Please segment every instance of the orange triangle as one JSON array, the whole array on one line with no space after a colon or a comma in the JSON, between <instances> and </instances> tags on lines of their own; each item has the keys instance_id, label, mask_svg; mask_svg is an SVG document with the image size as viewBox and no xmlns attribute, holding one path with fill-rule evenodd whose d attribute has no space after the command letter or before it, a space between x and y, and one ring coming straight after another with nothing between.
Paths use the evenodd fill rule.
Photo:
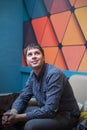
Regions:
<instances>
[{"instance_id":1,"label":"orange triangle","mask_svg":"<svg viewBox=\"0 0 87 130\"><path fill-rule=\"evenodd\" d=\"M42 39L41 44L43 47L52 46L58 46L58 42L55 36L54 31L51 24L49 20L47 20L46 25L44 29L44 30L43 34L44 32Z\"/></svg>"},{"instance_id":2,"label":"orange triangle","mask_svg":"<svg viewBox=\"0 0 87 130\"><path fill-rule=\"evenodd\" d=\"M66 64L65 64L63 55L61 51L62 50L59 50L57 56L56 60L54 65L63 70L66 70L67 69Z\"/></svg>"},{"instance_id":3,"label":"orange triangle","mask_svg":"<svg viewBox=\"0 0 87 130\"><path fill-rule=\"evenodd\" d=\"M63 45L81 45L85 43L85 40L82 33L81 32L81 31L77 22L74 15L72 14L71 18L67 27L66 32L64 36L64 38L62 42Z\"/></svg>"},{"instance_id":4,"label":"orange triangle","mask_svg":"<svg viewBox=\"0 0 87 130\"><path fill-rule=\"evenodd\" d=\"M45 57L45 62L52 64L54 64L55 59L58 51L58 47L51 47L47 48L42 48L44 49Z\"/></svg>"},{"instance_id":5,"label":"orange triangle","mask_svg":"<svg viewBox=\"0 0 87 130\"><path fill-rule=\"evenodd\" d=\"M87 72L87 48L86 50L83 57L79 67L78 71L83 71Z\"/></svg>"},{"instance_id":6,"label":"orange triangle","mask_svg":"<svg viewBox=\"0 0 87 130\"><path fill-rule=\"evenodd\" d=\"M67 65L69 70L73 70L76 71L77 70L80 63L82 57L85 50L85 46L69 46L67 47L62 47L62 49L65 59Z\"/></svg>"},{"instance_id":7,"label":"orange triangle","mask_svg":"<svg viewBox=\"0 0 87 130\"><path fill-rule=\"evenodd\" d=\"M66 11L68 12L58 13L60 14L51 15L51 17L50 18L54 28L55 32L60 43L61 43L66 29L68 23L71 13L70 11Z\"/></svg>"},{"instance_id":8,"label":"orange triangle","mask_svg":"<svg viewBox=\"0 0 87 130\"><path fill-rule=\"evenodd\" d=\"M77 19L79 22L80 27L84 35L86 40L87 40L87 16L86 11L87 13L87 7L82 8L76 9L75 14L77 18Z\"/></svg>"}]
</instances>

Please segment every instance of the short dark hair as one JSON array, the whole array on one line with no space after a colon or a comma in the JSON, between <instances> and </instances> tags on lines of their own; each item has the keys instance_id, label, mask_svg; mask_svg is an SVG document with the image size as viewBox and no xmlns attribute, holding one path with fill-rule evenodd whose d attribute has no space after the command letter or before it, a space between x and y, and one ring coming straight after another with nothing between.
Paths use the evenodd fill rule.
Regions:
<instances>
[{"instance_id":1,"label":"short dark hair","mask_svg":"<svg viewBox=\"0 0 87 130\"><path fill-rule=\"evenodd\" d=\"M31 44L30 42L26 48L26 53L24 54L27 54L27 50L29 49L36 48L40 50L43 56L44 56L44 51L42 47L41 47L39 43L34 43L32 42Z\"/></svg>"}]
</instances>

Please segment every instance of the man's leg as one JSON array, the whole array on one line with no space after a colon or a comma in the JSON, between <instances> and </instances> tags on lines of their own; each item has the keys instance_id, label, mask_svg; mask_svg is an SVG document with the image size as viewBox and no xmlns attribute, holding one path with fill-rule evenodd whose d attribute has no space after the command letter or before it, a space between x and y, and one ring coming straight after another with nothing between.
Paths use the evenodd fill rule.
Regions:
<instances>
[{"instance_id":1,"label":"man's leg","mask_svg":"<svg viewBox=\"0 0 87 130\"><path fill-rule=\"evenodd\" d=\"M58 123L58 122L56 119L55 121L51 119L33 119L29 121L25 124L24 130L59 130L57 129Z\"/></svg>"},{"instance_id":2,"label":"man's leg","mask_svg":"<svg viewBox=\"0 0 87 130\"><path fill-rule=\"evenodd\" d=\"M53 119L33 119L27 122L24 127L24 130L71 130L73 127L75 120L72 119L74 118L70 118L69 115L65 115L67 114L63 115L65 114L61 115L58 115L57 118Z\"/></svg>"}]
</instances>

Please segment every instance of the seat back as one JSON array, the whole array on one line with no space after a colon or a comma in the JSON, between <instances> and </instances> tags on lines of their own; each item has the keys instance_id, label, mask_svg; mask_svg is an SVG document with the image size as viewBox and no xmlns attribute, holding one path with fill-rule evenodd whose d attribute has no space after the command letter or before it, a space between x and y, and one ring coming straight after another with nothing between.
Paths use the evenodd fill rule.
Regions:
<instances>
[{"instance_id":1,"label":"seat back","mask_svg":"<svg viewBox=\"0 0 87 130\"><path fill-rule=\"evenodd\" d=\"M74 92L74 94L77 100L77 102L79 102L83 104L86 99L87 101L87 76L85 75L72 75L69 79L69 81L71 85Z\"/></svg>"}]
</instances>

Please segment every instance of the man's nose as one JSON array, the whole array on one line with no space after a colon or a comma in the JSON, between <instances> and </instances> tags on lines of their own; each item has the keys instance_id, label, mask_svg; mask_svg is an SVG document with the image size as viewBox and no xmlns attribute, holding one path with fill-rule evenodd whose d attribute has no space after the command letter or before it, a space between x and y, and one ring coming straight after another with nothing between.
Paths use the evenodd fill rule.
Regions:
<instances>
[{"instance_id":1,"label":"man's nose","mask_svg":"<svg viewBox=\"0 0 87 130\"><path fill-rule=\"evenodd\" d=\"M33 53L32 58L36 58L36 55L34 54Z\"/></svg>"}]
</instances>

